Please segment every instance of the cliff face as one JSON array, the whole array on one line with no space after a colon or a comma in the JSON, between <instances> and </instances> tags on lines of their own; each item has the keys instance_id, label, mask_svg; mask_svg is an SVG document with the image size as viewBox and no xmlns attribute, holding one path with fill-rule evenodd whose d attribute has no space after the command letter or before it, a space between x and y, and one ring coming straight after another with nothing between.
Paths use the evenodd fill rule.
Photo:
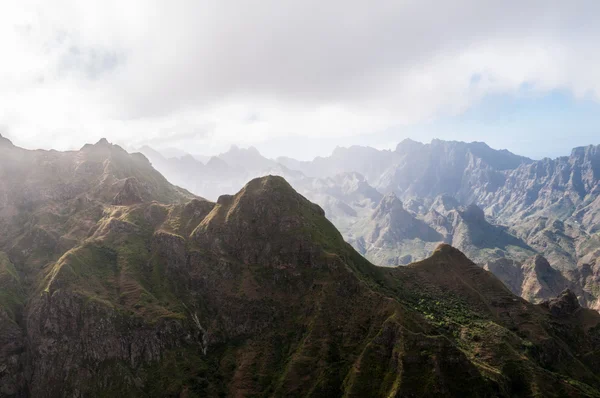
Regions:
<instances>
[{"instance_id":1,"label":"cliff face","mask_svg":"<svg viewBox=\"0 0 600 398\"><path fill-rule=\"evenodd\" d=\"M83 391L93 391L97 383L87 383L97 368L86 368L82 363L106 363L117 358L137 366L145 359L157 359L162 346L171 344L156 336L154 327L148 327L114 306L126 297L120 289L126 282L122 259L118 254L128 246L121 240L140 232L140 228L126 221L123 215L115 216L123 206L148 206L152 200L168 203L187 202L195 196L169 184L141 154L130 154L104 140L75 152L29 151L14 146L5 140L0 149L0 311L0 381L0 396L17 396L76 396ZM160 330L181 338L185 329L176 327L172 321L161 322ZM103 388L110 390L113 383L134 383L133 378L127 376L116 381L104 380ZM118 235L118 240L110 244L101 243ZM116 376L120 370L106 365Z\"/></svg>"},{"instance_id":2,"label":"cliff face","mask_svg":"<svg viewBox=\"0 0 600 398\"><path fill-rule=\"evenodd\" d=\"M441 194L445 194L454 196L464 203L470 203L481 197L497 190L505 184L505 171L513 169L520 165L530 163L530 159L518 156L506 151L493 150L485 144L476 142L469 143L434 140L429 144L421 144L407 139L398 145L394 153L395 157L383 177L374 182L376 187L384 191L394 191L403 198L415 197L424 198L433 198Z\"/></svg>"},{"instance_id":3,"label":"cliff face","mask_svg":"<svg viewBox=\"0 0 600 398\"><path fill-rule=\"evenodd\" d=\"M361 253L376 264L391 266L403 265L428 256L439 243L447 239L447 234L440 233L423 221L418 219L404 208L403 203L392 193L385 196L376 207L370 217L358 221L351 226L349 235L357 238L349 240L357 249Z\"/></svg>"},{"instance_id":4,"label":"cliff face","mask_svg":"<svg viewBox=\"0 0 600 398\"><path fill-rule=\"evenodd\" d=\"M533 215L578 221L587 229L594 228L591 222L599 211L596 205L598 195L600 191L600 146L589 146L574 149L569 157L563 157L555 159L545 159L531 163L522 165L507 173L505 185L492 194L480 196L479 201L493 207L490 211L497 217L508 221Z\"/></svg>"},{"instance_id":5,"label":"cliff face","mask_svg":"<svg viewBox=\"0 0 600 398\"><path fill-rule=\"evenodd\" d=\"M534 255L536 251L522 240L509 233L507 228L489 223L482 209L475 205L461 206L456 202L442 204L443 199L439 196L426 214L415 214L405 209L403 203L393 194L387 194L375 209L369 218L358 220L349 228L348 236L350 242L364 255L376 264L389 266L402 265L428 257L438 244L442 242L450 243L464 252L471 258L481 264L503 258L509 258L522 261Z\"/></svg>"},{"instance_id":6,"label":"cliff face","mask_svg":"<svg viewBox=\"0 0 600 398\"><path fill-rule=\"evenodd\" d=\"M598 211L597 198L600 191L600 146L581 147L573 149L570 156L536 161L517 156L507 151L496 151L481 143L466 143L434 140L429 144L422 144L411 141L401 142L394 152L394 160L389 162L388 171L381 173L380 178L373 178L368 181L383 192L394 191L402 198L416 197L425 199L443 195L451 195L465 205L474 202L484 207L487 214L511 225L526 217L540 216L577 221L587 230L595 228Z\"/></svg>"}]
</instances>

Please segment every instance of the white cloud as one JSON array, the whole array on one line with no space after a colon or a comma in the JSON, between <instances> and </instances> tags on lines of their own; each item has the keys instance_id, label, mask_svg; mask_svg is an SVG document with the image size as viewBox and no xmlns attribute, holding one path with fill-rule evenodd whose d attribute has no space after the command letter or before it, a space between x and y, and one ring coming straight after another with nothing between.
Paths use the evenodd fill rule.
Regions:
<instances>
[{"instance_id":1,"label":"white cloud","mask_svg":"<svg viewBox=\"0 0 600 398\"><path fill-rule=\"evenodd\" d=\"M490 93L520 93L525 85L530 92L568 89L576 96L597 98L600 93L600 57L595 48L600 32L595 20L600 4L590 1L483 2L479 1L353 1L171 1L28 1L0 5L0 123L16 143L30 147L70 148L103 137L129 145L166 142L196 152L219 150L231 143L250 144L287 136L344 137L379 131L397 125L420 123L442 115L460 113Z\"/></svg>"}]
</instances>

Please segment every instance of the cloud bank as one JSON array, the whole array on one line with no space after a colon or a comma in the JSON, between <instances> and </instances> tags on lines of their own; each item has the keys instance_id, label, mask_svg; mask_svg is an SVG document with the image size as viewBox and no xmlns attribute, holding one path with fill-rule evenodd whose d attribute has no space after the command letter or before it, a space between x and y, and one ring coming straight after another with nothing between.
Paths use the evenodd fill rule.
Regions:
<instances>
[{"instance_id":1,"label":"cloud bank","mask_svg":"<svg viewBox=\"0 0 600 398\"><path fill-rule=\"evenodd\" d=\"M2 4L0 15L0 127L14 142L27 147L73 148L102 137L133 147L146 143L186 148L195 153L221 149L234 142L247 145L290 137L347 137L427 122L441 116L459 114L490 94L533 95L563 89L577 98L600 98L600 54L596 49L600 31L596 18L600 11L600 3L593 1L527 1L484 2L475 0L439 1L257 1L112 1L96 2L59 0Z\"/></svg>"}]
</instances>

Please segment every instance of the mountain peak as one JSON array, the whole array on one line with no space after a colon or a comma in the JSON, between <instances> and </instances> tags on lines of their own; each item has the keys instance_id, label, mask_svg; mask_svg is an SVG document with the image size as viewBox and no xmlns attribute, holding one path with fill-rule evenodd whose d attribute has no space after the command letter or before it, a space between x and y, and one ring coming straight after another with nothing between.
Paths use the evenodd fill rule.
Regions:
<instances>
[{"instance_id":1,"label":"mountain peak","mask_svg":"<svg viewBox=\"0 0 600 398\"><path fill-rule=\"evenodd\" d=\"M165 156L158 151L148 145L144 145L138 150L142 153L146 154L151 157L153 158L162 159L166 159Z\"/></svg>"},{"instance_id":2,"label":"mountain peak","mask_svg":"<svg viewBox=\"0 0 600 398\"><path fill-rule=\"evenodd\" d=\"M467 257L460 250L447 243L440 243L435 249L433 252L433 256L437 254L454 256Z\"/></svg>"},{"instance_id":3,"label":"mountain peak","mask_svg":"<svg viewBox=\"0 0 600 398\"><path fill-rule=\"evenodd\" d=\"M277 206L283 204L280 202L291 199L296 200L300 198L309 203L304 197L297 193L287 181L283 177L275 175L269 175L256 178L248 182L236 196L247 196L258 197L262 201L274 201L273 204Z\"/></svg>"},{"instance_id":4,"label":"mountain peak","mask_svg":"<svg viewBox=\"0 0 600 398\"><path fill-rule=\"evenodd\" d=\"M387 192L382 199L382 203L387 203L398 204L402 205L402 202L395 193L396 192Z\"/></svg>"},{"instance_id":5,"label":"mountain peak","mask_svg":"<svg viewBox=\"0 0 600 398\"><path fill-rule=\"evenodd\" d=\"M0 136L0 146L13 146L12 142L7 138L3 137L1 133Z\"/></svg>"},{"instance_id":6,"label":"mountain peak","mask_svg":"<svg viewBox=\"0 0 600 398\"><path fill-rule=\"evenodd\" d=\"M395 150L396 152L400 152L404 150L408 151L421 148L427 146L424 143L410 139L411 138L406 138L399 143L398 143Z\"/></svg>"},{"instance_id":7,"label":"mountain peak","mask_svg":"<svg viewBox=\"0 0 600 398\"><path fill-rule=\"evenodd\" d=\"M600 145L587 145L589 146L584 146L573 148L571 152L571 158L585 159L589 159L590 155L592 157L598 155L600 155Z\"/></svg>"},{"instance_id":8,"label":"mountain peak","mask_svg":"<svg viewBox=\"0 0 600 398\"><path fill-rule=\"evenodd\" d=\"M295 191L289 183L281 176L270 175L257 178L250 180L236 195L222 195L219 199L218 203L227 208L227 217L229 218L236 214L245 218L248 217L252 218L257 215L271 219L288 215L292 213L302 212L302 207L308 207L315 211L320 215L324 217L324 212L319 206L312 203Z\"/></svg>"},{"instance_id":9,"label":"mountain peak","mask_svg":"<svg viewBox=\"0 0 600 398\"><path fill-rule=\"evenodd\" d=\"M445 194L437 196L430 207L435 210L441 214L447 214L449 211L457 209L460 205L457 199L453 196Z\"/></svg>"},{"instance_id":10,"label":"mountain peak","mask_svg":"<svg viewBox=\"0 0 600 398\"><path fill-rule=\"evenodd\" d=\"M394 218L399 214L403 213L407 213L403 205L402 201L398 198L394 192L390 192L385 195L377 206L371 218L374 219L385 217L386 215L391 214Z\"/></svg>"},{"instance_id":11,"label":"mountain peak","mask_svg":"<svg viewBox=\"0 0 600 398\"><path fill-rule=\"evenodd\" d=\"M209 244L220 250L233 250L237 253L246 253L243 262L252 263L261 263L261 259L284 261L291 264L301 265L305 263L307 256L312 257L317 255L321 249L328 247L345 247L343 238L331 223L325 218L325 214L321 207L309 201L295 191L285 179L279 176L271 175L250 180L239 192L232 196L226 195L220 197L218 203L195 230L192 239L201 244ZM297 257L299 251L304 256ZM219 237L218 241L214 240L215 235ZM270 242L265 247L264 242Z\"/></svg>"},{"instance_id":12,"label":"mountain peak","mask_svg":"<svg viewBox=\"0 0 600 398\"><path fill-rule=\"evenodd\" d=\"M252 146L251 146L247 148L247 151L254 154L260 154L260 153L256 147Z\"/></svg>"},{"instance_id":13,"label":"mountain peak","mask_svg":"<svg viewBox=\"0 0 600 398\"><path fill-rule=\"evenodd\" d=\"M556 298L548 301L544 303L549 309L551 314L559 317L563 317L568 316L574 313L581 308L577 297L570 289L566 289Z\"/></svg>"},{"instance_id":14,"label":"mountain peak","mask_svg":"<svg viewBox=\"0 0 600 398\"><path fill-rule=\"evenodd\" d=\"M246 148L242 148L237 145L233 144L234 145L231 145L228 151L220 155L228 154L247 153L252 154L256 154L260 155L260 153L256 147L252 146L250 146Z\"/></svg>"},{"instance_id":15,"label":"mountain peak","mask_svg":"<svg viewBox=\"0 0 600 398\"><path fill-rule=\"evenodd\" d=\"M221 158L216 156L211 156L206 165L209 169L216 170L220 170L220 171L229 169L229 165L226 161Z\"/></svg>"},{"instance_id":16,"label":"mountain peak","mask_svg":"<svg viewBox=\"0 0 600 398\"><path fill-rule=\"evenodd\" d=\"M107 146L111 145L107 139L106 138L102 138L94 145L101 146Z\"/></svg>"},{"instance_id":17,"label":"mountain peak","mask_svg":"<svg viewBox=\"0 0 600 398\"><path fill-rule=\"evenodd\" d=\"M476 264L460 250L446 243L440 243L430 257L410 265L409 268L422 273L425 283L435 283L446 287L456 293L460 292L473 303L487 302L493 306L499 303L514 305L518 300L510 291L495 275Z\"/></svg>"},{"instance_id":18,"label":"mountain peak","mask_svg":"<svg viewBox=\"0 0 600 398\"><path fill-rule=\"evenodd\" d=\"M464 209L461 213L461 215L465 221L478 222L486 222L484 211L476 204L472 203Z\"/></svg>"},{"instance_id":19,"label":"mountain peak","mask_svg":"<svg viewBox=\"0 0 600 398\"><path fill-rule=\"evenodd\" d=\"M110 143L106 138L102 138L94 144L85 144L80 150L90 150L103 153L107 153L116 149L118 152L127 153L124 149L117 145Z\"/></svg>"},{"instance_id":20,"label":"mountain peak","mask_svg":"<svg viewBox=\"0 0 600 398\"><path fill-rule=\"evenodd\" d=\"M546 258L542 255L540 254L536 254L536 255L533 262L534 270L538 273L543 273L552 272L553 270L550 264Z\"/></svg>"}]
</instances>

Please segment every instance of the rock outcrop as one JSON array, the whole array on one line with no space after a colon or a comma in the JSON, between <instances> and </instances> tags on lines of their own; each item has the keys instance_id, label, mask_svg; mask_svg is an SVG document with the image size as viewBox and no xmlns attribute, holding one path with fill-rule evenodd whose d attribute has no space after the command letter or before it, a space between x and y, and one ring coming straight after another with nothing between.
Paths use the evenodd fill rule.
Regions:
<instances>
[{"instance_id":1,"label":"rock outcrop","mask_svg":"<svg viewBox=\"0 0 600 398\"><path fill-rule=\"evenodd\" d=\"M577 311L581 309L577 296L572 292L567 289L556 298L541 304L547 307L552 315L558 317L565 317L573 315Z\"/></svg>"}]
</instances>

